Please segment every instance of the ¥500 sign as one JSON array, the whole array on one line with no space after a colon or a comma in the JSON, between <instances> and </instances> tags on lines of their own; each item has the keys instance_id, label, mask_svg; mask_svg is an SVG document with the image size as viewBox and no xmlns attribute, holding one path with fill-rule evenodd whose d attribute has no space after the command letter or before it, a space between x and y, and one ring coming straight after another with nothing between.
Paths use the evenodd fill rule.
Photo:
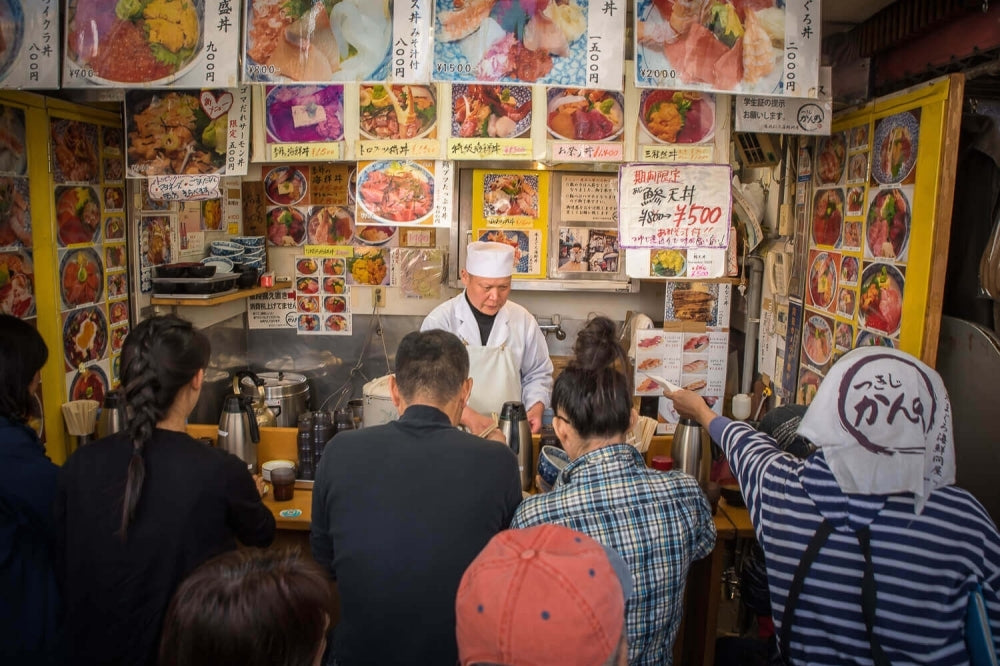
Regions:
<instances>
[{"instance_id":1,"label":"\u00a5500 sign","mask_svg":"<svg viewBox=\"0 0 1000 666\"><path fill-rule=\"evenodd\" d=\"M620 244L627 248L724 248L728 246L731 214L731 193L730 189L731 169L728 165L701 164L667 165L631 164L620 167L619 218Z\"/></svg>"}]
</instances>

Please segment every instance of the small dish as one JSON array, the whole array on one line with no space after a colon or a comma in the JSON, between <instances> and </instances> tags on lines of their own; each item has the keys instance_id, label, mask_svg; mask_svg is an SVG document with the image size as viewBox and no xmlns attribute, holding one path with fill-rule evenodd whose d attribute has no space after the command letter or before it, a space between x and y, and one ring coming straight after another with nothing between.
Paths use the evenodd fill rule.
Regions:
<instances>
[{"instance_id":1,"label":"small dish","mask_svg":"<svg viewBox=\"0 0 1000 666\"><path fill-rule=\"evenodd\" d=\"M201 260L201 263L206 266L214 266L216 270L216 274L223 273L231 273L234 269L234 262L228 258L219 256L210 256Z\"/></svg>"}]
</instances>

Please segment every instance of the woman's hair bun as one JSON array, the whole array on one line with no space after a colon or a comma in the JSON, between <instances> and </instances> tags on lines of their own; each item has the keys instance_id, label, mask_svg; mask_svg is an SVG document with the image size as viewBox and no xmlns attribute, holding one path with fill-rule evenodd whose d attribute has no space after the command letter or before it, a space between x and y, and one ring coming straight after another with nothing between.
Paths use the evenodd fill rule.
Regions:
<instances>
[{"instance_id":1,"label":"woman's hair bun","mask_svg":"<svg viewBox=\"0 0 1000 666\"><path fill-rule=\"evenodd\" d=\"M598 316L590 320L578 334L574 347L574 359L572 364L581 369L588 370L596 370L605 368L613 364L620 356L620 350L616 336L616 324L608 318L603 316Z\"/></svg>"}]
</instances>

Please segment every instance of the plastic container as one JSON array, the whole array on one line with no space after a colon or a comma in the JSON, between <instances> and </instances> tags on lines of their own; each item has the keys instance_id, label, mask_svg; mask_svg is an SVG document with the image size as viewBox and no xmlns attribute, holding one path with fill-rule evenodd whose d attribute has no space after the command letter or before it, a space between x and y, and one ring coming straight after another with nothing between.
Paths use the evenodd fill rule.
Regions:
<instances>
[{"instance_id":1,"label":"plastic container","mask_svg":"<svg viewBox=\"0 0 1000 666\"><path fill-rule=\"evenodd\" d=\"M298 478L305 480L314 480L315 476L315 467L313 433L313 419L311 411L299 415L298 423L297 444L298 458L299 462L298 467Z\"/></svg>"},{"instance_id":2,"label":"plastic container","mask_svg":"<svg viewBox=\"0 0 1000 666\"><path fill-rule=\"evenodd\" d=\"M660 455L661 456L654 456L651 461L651 468L662 471L668 471L673 469L674 462L672 457Z\"/></svg>"},{"instance_id":3,"label":"plastic container","mask_svg":"<svg viewBox=\"0 0 1000 666\"><path fill-rule=\"evenodd\" d=\"M316 470L319 467L324 449L326 445L335 433L334 425L329 412L323 411L318 411L313 413L313 431L314 465Z\"/></svg>"}]
</instances>

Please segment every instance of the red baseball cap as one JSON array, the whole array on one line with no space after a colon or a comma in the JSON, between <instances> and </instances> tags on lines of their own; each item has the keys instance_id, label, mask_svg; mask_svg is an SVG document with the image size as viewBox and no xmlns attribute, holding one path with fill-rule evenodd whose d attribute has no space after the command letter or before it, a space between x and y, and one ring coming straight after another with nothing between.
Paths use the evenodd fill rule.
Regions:
<instances>
[{"instance_id":1,"label":"red baseball cap","mask_svg":"<svg viewBox=\"0 0 1000 666\"><path fill-rule=\"evenodd\" d=\"M562 663L578 666L603 666L614 653L621 640L625 626L625 602L632 590L631 576L619 555L584 534L559 525L548 524L532 528L507 530L496 535L468 567L461 580L456 599L457 638L461 665L492 663L514 666L549 666Z\"/></svg>"}]
</instances>

